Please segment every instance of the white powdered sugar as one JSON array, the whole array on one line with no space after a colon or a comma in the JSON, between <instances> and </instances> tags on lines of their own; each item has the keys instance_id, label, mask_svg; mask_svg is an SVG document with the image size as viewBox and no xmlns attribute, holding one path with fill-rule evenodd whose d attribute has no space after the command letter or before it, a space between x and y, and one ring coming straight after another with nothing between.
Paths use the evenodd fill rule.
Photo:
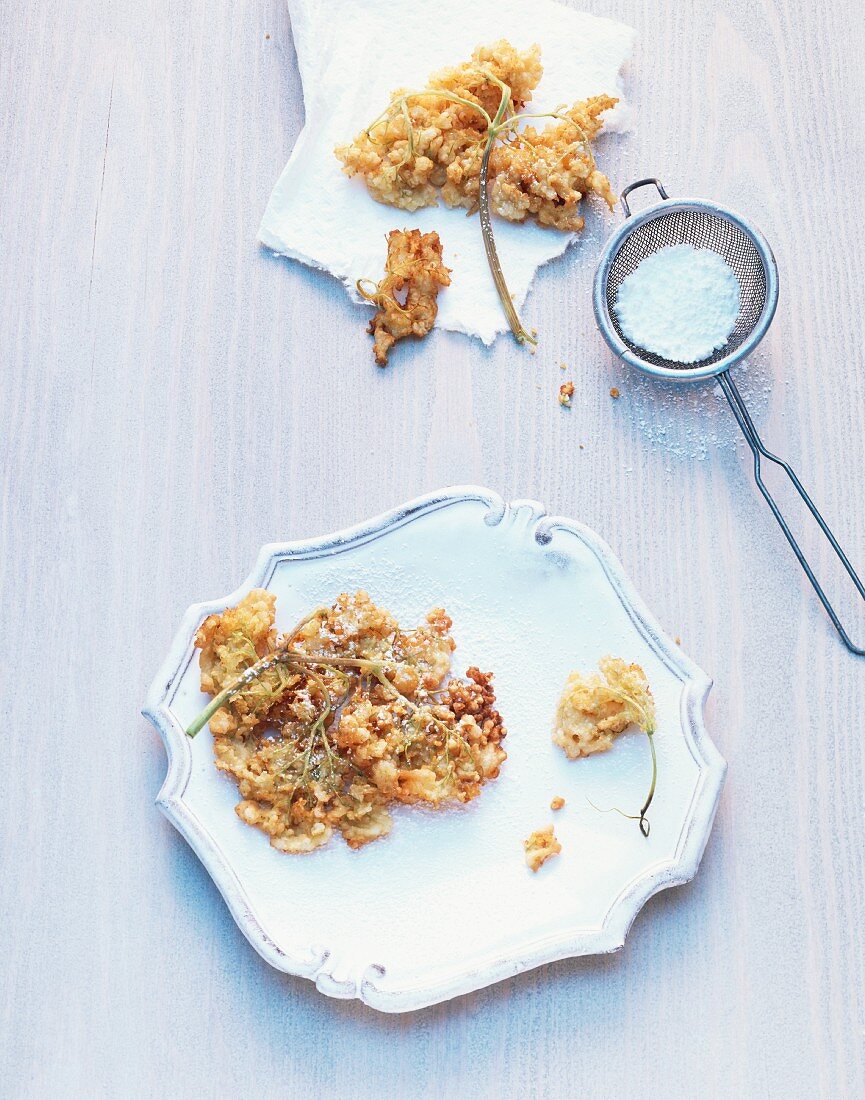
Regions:
<instances>
[{"instance_id":1,"label":"white powdered sugar","mask_svg":"<svg viewBox=\"0 0 865 1100\"><path fill-rule=\"evenodd\" d=\"M647 351L679 363L695 363L704 360L724 346L735 325L740 306L740 287L734 272L719 254L709 249L698 249L688 243L661 249L647 257L621 284L614 308L621 330L628 340Z\"/></svg>"}]
</instances>

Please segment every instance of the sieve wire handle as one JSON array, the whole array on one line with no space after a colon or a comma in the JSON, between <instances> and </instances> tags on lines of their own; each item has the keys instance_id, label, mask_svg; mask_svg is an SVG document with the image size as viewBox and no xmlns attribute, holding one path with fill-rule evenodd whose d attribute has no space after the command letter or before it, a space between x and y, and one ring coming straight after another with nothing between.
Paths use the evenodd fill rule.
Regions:
<instances>
[{"instance_id":1,"label":"sieve wire handle","mask_svg":"<svg viewBox=\"0 0 865 1100\"><path fill-rule=\"evenodd\" d=\"M653 177L638 180L626 187L623 191L620 197L620 202L626 219L631 216L631 212L629 204L627 200L629 195L634 191L645 186L654 186L657 190L663 200L667 200L669 197L665 188L661 181Z\"/></svg>"},{"instance_id":2,"label":"sieve wire handle","mask_svg":"<svg viewBox=\"0 0 865 1100\"><path fill-rule=\"evenodd\" d=\"M817 523L854 584L860 596L865 600L865 586L857 574L834 535L789 463L768 451L762 441L739 392L728 371L723 371L717 377L735 417L753 454L755 481L834 626L843 643L850 652L858 656L865 656L865 648L854 645L823 589L817 579L774 499L762 479L761 456L779 467L785 472Z\"/></svg>"}]
</instances>

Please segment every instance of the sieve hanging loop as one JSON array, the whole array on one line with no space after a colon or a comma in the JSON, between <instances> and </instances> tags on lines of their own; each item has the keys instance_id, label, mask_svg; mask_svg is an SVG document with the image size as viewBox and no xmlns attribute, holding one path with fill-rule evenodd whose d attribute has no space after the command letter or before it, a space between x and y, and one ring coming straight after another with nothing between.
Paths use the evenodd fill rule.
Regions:
<instances>
[{"instance_id":1,"label":"sieve hanging loop","mask_svg":"<svg viewBox=\"0 0 865 1100\"><path fill-rule=\"evenodd\" d=\"M627 196L636 190L644 186L654 185L663 200L667 200L669 197L661 181L656 178L644 178L633 183L624 189L620 197L620 202L626 218L631 217L631 211L627 200Z\"/></svg>"},{"instance_id":2,"label":"sieve hanging loop","mask_svg":"<svg viewBox=\"0 0 865 1100\"><path fill-rule=\"evenodd\" d=\"M762 340L774 315L778 298L778 271L772 251L760 231L741 216L713 202L701 199L670 199L662 183L653 177L635 181L620 196L626 220L612 235L601 256L595 278L593 300L596 322L609 347L625 362L650 375L683 384L716 377L753 455L755 482L845 647L856 656L865 656L865 648L854 645L764 481L761 463L763 459L781 468L812 515L863 600L865 586L790 464L765 448L729 370L750 354ZM629 339L619 325L615 307L620 284L651 254L680 243L717 252L734 272L740 288L740 312L725 344L706 359L696 363L678 362L646 350ZM626 196L644 186L655 186L662 200L632 215Z\"/></svg>"},{"instance_id":3,"label":"sieve hanging loop","mask_svg":"<svg viewBox=\"0 0 865 1100\"><path fill-rule=\"evenodd\" d=\"M761 456L781 468L787 475L798 494L806 505L861 596L865 601L865 587L834 535L789 463L768 451L762 441L739 392L728 372L724 371L716 377L752 452L754 461L754 478L759 490L769 506L801 566L846 648L856 656L865 656L865 648L857 646L851 640L783 516L776 502L763 481L761 466Z\"/></svg>"}]
</instances>

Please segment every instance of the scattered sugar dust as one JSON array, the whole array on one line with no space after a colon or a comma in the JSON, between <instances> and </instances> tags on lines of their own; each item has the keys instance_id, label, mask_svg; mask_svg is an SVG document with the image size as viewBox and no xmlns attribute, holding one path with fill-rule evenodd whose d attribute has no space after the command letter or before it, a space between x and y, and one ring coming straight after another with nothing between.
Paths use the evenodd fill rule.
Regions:
<instances>
[{"instance_id":1,"label":"scattered sugar dust","mask_svg":"<svg viewBox=\"0 0 865 1100\"><path fill-rule=\"evenodd\" d=\"M627 368L626 384L628 415L648 440L664 449L671 459L704 460L720 448L747 446L718 383L713 379L690 383L674 383L648 377L631 368ZM746 361L737 364L732 374L758 429L765 418L774 381L771 375L766 354L757 352Z\"/></svg>"}]
</instances>

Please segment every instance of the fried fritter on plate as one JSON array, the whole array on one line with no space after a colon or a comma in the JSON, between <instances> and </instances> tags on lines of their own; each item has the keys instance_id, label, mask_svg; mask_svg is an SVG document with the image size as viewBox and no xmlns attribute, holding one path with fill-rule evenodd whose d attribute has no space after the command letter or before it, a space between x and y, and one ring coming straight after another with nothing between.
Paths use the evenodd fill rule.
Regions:
<instances>
[{"instance_id":1,"label":"fried fritter on plate","mask_svg":"<svg viewBox=\"0 0 865 1100\"><path fill-rule=\"evenodd\" d=\"M654 728L654 701L645 673L638 664L628 664L619 658L605 657L599 663L600 673L585 675L575 671L569 675L557 707L553 736L553 741L563 749L569 758L574 759L609 749L615 738L632 724L644 730Z\"/></svg>"},{"instance_id":2,"label":"fried fritter on plate","mask_svg":"<svg viewBox=\"0 0 865 1100\"><path fill-rule=\"evenodd\" d=\"M545 862L561 853L561 845L555 836L554 827L551 825L546 828L534 831L524 842L525 858L527 866L534 872L538 871Z\"/></svg>"},{"instance_id":3,"label":"fried fritter on plate","mask_svg":"<svg viewBox=\"0 0 865 1100\"><path fill-rule=\"evenodd\" d=\"M392 826L389 804L468 802L479 795L484 784L496 778L506 754L501 744L506 732L496 708L491 675L470 667L464 679L448 679L454 645L450 620L442 609L433 609L419 628L403 631L392 614L376 606L365 592L340 595L331 607L318 609L287 635L277 636L274 625L275 597L263 590L252 590L238 606L207 618L197 633L203 691L213 695L237 682L244 672L253 674L210 719L217 768L235 779L241 799L235 809L241 820L266 832L274 848L291 853L309 852L327 843L337 830L354 849L387 834Z\"/></svg>"}]
</instances>

